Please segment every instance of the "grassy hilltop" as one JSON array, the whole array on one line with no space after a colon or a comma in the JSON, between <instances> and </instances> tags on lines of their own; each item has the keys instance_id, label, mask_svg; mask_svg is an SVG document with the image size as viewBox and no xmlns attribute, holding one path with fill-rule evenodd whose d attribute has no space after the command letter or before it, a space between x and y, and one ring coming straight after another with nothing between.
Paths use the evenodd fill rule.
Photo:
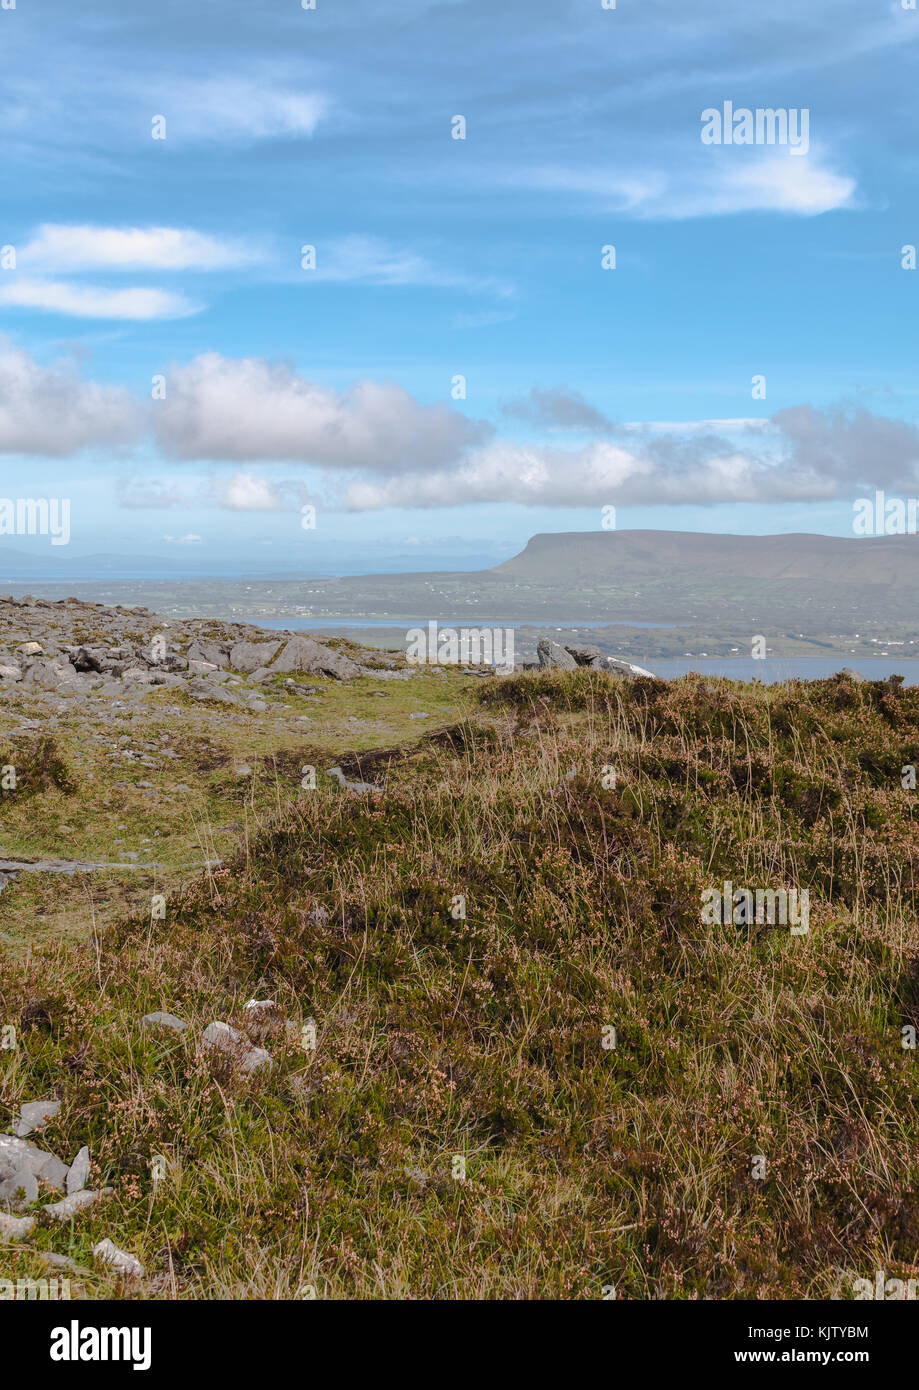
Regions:
<instances>
[{"instance_id":1,"label":"grassy hilltop","mask_svg":"<svg viewBox=\"0 0 919 1390\"><path fill-rule=\"evenodd\" d=\"M620 1298L850 1297L855 1277L919 1275L919 1065L901 1030L919 1025L919 792L903 789L900 769L919 762L919 689L845 680L766 687L690 678L669 684L582 671L525 674L451 690L459 714L407 742L357 753L343 768L377 789L359 794L326 782L265 806L236 857L169 895L164 921L137 910L102 928L9 953L0 977L0 1022L17 1026L18 1047L0 1053L0 1129L25 1101L54 1094L65 1102L38 1142L66 1155L90 1146L94 1186L111 1185L113 1195L64 1226L37 1225L32 1239L6 1251L19 1273L40 1273L42 1249L72 1255L87 1296L210 1298L385 1297L600 1298L611 1284ZM810 890L810 929L703 924L700 894L720 883ZM201 1032L214 1020L226 1021L270 1053L274 1065L247 1075L231 1056L201 1049ZM91 1246L105 1234L140 1258L147 1272L133 1283L92 1267ZM35 817L79 803L64 769L31 799ZM166 1010L191 1025L183 1034L140 1027L141 1015ZM752 1177L754 1156L766 1158L765 1177Z\"/></svg>"}]
</instances>

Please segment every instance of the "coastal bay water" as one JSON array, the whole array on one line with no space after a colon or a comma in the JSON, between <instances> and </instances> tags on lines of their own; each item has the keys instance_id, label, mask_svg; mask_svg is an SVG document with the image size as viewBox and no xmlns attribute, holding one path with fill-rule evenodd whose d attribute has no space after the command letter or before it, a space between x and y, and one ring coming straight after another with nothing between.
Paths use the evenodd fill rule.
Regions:
<instances>
[{"instance_id":1,"label":"coastal bay water","mask_svg":"<svg viewBox=\"0 0 919 1390\"><path fill-rule=\"evenodd\" d=\"M269 629L303 631L335 631L339 629L388 629L399 630L417 625L425 625L430 617L415 617L402 619L384 618L331 618L259 619L257 625ZM604 620L565 620L554 621L550 630L619 627L671 630L676 624L630 620L611 622ZM516 630L529 628L543 630L545 625L481 618L438 619L439 626L512 627Z\"/></svg>"},{"instance_id":2,"label":"coastal bay water","mask_svg":"<svg viewBox=\"0 0 919 1390\"><path fill-rule=\"evenodd\" d=\"M716 677L773 684L791 680L813 680L826 678L849 666L870 680L883 680L893 674L902 675L907 686L919 685L919 658L846 656L840 654L823 657L739 657L715 658L698 656L657 658L640 656L639 663L663 679L673 679L691 672ZM400 621L387 618L310 618L306 619L257 619L257 625L266 629L311 632L346 636L357 631L386 634L386 643L401 649L406 629L428 620L409 617ZM521 647L534 646L537 636L548 635L557 640L571 640L570 632L620 627L671 630L676 625L632 620L618 622L583 620L548 624L503 622L467 618L441 621L441 626L512 627L523 640Z\"/></svg>"}]
</instances>

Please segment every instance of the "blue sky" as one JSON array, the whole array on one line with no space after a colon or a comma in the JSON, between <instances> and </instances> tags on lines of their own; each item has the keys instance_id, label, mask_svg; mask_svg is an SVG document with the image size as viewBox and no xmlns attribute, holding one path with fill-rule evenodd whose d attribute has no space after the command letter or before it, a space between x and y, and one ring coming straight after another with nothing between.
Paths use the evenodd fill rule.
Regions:
<instances>
[{"instance_id":1,"label":"blue sky","mask_svg":"<svg viewBox=\"0 0 919 1390\"><path fill-rule=\"evenodd\" d=\"M482 565L514 553L534 531L594 529L611 503L620 527L851 534L852 500L877 486L902 495L919 490L915 333L919 272L901 268L901 247L919 243L914 103L919 13L900 4L821 0L756 7L662 0L550 3L330 3L161 0L156 6L22 0L0 12L3 205L0 240L16 257L0 274L0 496L69 496L73 555L102 551L176 556L176 564L343 570ZM809 148L703 145L702 111L734 107L808 110ZM316 530L302 529L302 505L317 507ZM301 268L302 246L316 247L316 269ZM455 115L466 118L466 139L451 138ZM605 245L615 245L616 269L602 269ZM165 399L150 399L155 376L164 378ZM48 548L18 536L0 546Z\"/></svg>"}]
</instances>

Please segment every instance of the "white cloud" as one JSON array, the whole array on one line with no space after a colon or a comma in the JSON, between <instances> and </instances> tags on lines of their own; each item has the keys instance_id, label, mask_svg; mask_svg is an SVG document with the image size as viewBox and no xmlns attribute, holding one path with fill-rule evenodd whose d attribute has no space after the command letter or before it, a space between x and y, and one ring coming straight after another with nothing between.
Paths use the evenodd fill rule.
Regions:
<instances>
[{"instance_id":1,"label":"white cloud","mask_svg":"<svg viewBox=\"0 0 919 1390\"><path fill-rule=\"evenodd\" d=\"M235 510L257 510L272 511L280 509L280 502L275 488L268 479L257 477L250 473L238 473L224 483L220 490L225 507Z\"/></svg>"},{"instance_id":2,"label":"white cloud","mask_svg":"<svg viewBox=\"0 0 919 1390\"><path fill-rule=\"evenodd\" d=\"M585 432L595 413L604 430L576 448L498 438L492 425L471 420L445 405L423 405L395 384L364 381L342 393L309 381L288 365L205 355L169 372L167 398L153 406L118 387L79 380L71 366L41 366L29 354L0 339L0 452L64 457L88 446L113 449L136 443L146 433L176 459L249 464L228 476L217 474L196 481L185 474L122 480L115 489L123 506L156 508L208 503L236 511L292 510L321 494L324 505L360 510L462 506L472 503L572 506L828 500L876 485L912 495L919 486L919 427L847 403L821 410L806 404L778 411L771 418L612 424L583 399L560 390L533 392L538 407ZM257 464L300 464L300 473L269 477Z\"/></svg>"},{"instance_id":3,"label":"white cloud","mask_svg":"<svg viewBox=\"0 0 919 1390\"><path fill-rule=\"evenodd\" d=\"M741 432L747 440L689 430L661 437L653 428L627 447L604 438L570 450L498 440L468 452L451 466L410 478L394 474L385 480L357 478L346 487L345 504L355 511L391 507L445 507L474 503L511 503L546 506L600 506L608 504L711 504L723 502L814 501L853 496L856 489L877 484L912 493L919 482L919 430L915 425L857 409L834 408L824 411L799 405Z\"/></svg>"},{"instance_id":4,"label":"white cloud","mask_svg":"<svg viewBox=\"0 0 919 1390\"><path fill-rule=\"evenodd\" d=\"M46 273L101 269L114 270L150 269L171 271L224 269L246 263L254 259L251 252L193 230L159 226L142 228L87 225L43 224L18 254L18 266Z\"/></svg>"},{"instance_id":5,"label":"white cloud","mask_svg":"<svg viewBox=\"0 0 919 1390\"><path fill-rule=\"evenodd\" d=\"M167 90L157 110L167 120L167 137L177 136L200 140L248 142L268 138L310 137L329 108L328 97L318 92L296 90L240 78L222 78L195 84L181 84Z\"/></svg>"},{"instance_id":6,"label":"white cloud","mask_svg":"<svg viewBox=\"0 0 919 1390\"><path fill-rule=\"evenodd\" d=\"M806 157L796 158L780 155L746 164L738 159L725 174L720 189L716 185L710 190L707 201L703 193L696 215L705 215L705 211L729 213L757 211L778 211L810 216L851 205L856 186L855 180L822 166L816 151ZM682 216L692 215L692 200L684 196Z\"/></svg>"},{"instance_id":7,"label":"white cloud","mask_svg":"<svg viewBox=\"0 0 919 1390\"><path fill-rule=\"evenodd\" d=\"M513 287L506 282L490 277L474 276L458 267L447 265L436 265L426 257L410 248L393 246L376 237L354 234L318 247L316 269L308 273L311 278L335 282L354 282L393 286L420 286L441 287L491 293L505 298L513 294Z\"/></svg>"},{"instance_id":8,"label":"white cloud","mask_svg":"<svg viewBox=\"0 0 919 1390\"><path fill-rule=\"evenodd\" d=\"M276 479L250 472L239 471L229 476L144 476L137 474L116 478L113 490L120 506L134 510L186 509L216 506L231 511L263 511L267 512L296 511L314 495L302 480L294 478Z\"/></svg>"},{"instance_id":9,"label":"white cloud","mask_svg":"<svg viewBox=\"0 0 919 1390\"><path fill-rule=\"evenodd\" d=\"M304 484L296 480L285 479L277 480L247 472L240 471L227 478L215 478L211 480L207 489L207 496L226 509L238 511L273 511L295 510L309 499L310 492Z\"/></svg>"},{"instance_id":10,"label":"white cloud","mask_svg":"<svg viewBox=\"0 0 919 1390\"><path fill-rule=\"evenodd\" d=\"M163 535L163 541L169 543L183 545L196 544L201 543L203 539L200 535L193 533L189 533L178 537L170 535Z\"/></svg>"},{"instance_id":11,"label":"white cloud","mask_svg":"<svg viewBox=\"0 0 919 1390\"><path fill-rule=\"evenodd\" d=\"M55 281L28 279L18 279L0 288L0 302L12 307L31 308L76 317L140 321L181 318L199 312L202 306L194 303L181 294L150 288L135 288L117 289Z\"/></svg>"},{"instance_id":12,"label":"white cloud","mask_svg":"<svg viewBox=\"0 0 919 1390\"><path fill-rule=\"evenodd\" d=\"M158 439L167 454L185 459L304 462L325 467L414 472L452 462L465 447L491 434L491 428L473 421L444 405L423 405L397 385L364 380L342 394L309 381L285 364L271 364L259 358L228 359L216 354L206 354L169 373L167 399L160 403L155 416Z\"/></svg>"},{"instance_id":13,"label":"white cloud","mask_svg":"<svg viewBox=\"0 0 919 1390\"><path fill-rule=\"evenodd\" d=\"M121 446L134 440L139 433L140 413L137 403L126 389L105 384L81 381L69 366L42 367L27 353L0 338L0 452L61 457L70 455L87 446Z\"/></svg>"},{"instance_id":14,"label":"white cloud","mask_svg":"<svg viewBox=\"0 0 919 1390\"><path fill-rule=\"evenodd\" d=\"M813 146L807 156L793 156L786 150L779 152L752 147L713 146L693 153L669 169L646 169L637 174L618 169L583 169L550 166L509 174L508 182L545 191L581 194L636 219L670 220L758 212L779 212L810 216L853 205L857 181L834 170L823 151Z\"/></svg>"},{"instance_id":15,"label":"white cloud","mask_svg":"<svg viewBox=\"0 0 919 1390\"><path fill-rule=\"evenodd\" d=\"M527 505L603 504L619 500L623 486L651 473L651 465L629 451L600 440L580 450L568 451L497 441L467 457L453 469L433 472L411 480L396 476L381 482L359 480L347 486L346 503L352 510L371 510L390 506L443 507L471 503L511 501Z\"/></svg>"}]
</instances>

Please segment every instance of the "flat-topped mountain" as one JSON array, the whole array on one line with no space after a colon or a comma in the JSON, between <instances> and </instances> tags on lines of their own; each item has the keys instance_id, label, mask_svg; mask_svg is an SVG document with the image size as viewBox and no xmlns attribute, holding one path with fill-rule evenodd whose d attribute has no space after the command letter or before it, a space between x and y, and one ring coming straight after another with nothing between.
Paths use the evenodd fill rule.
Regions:
<instances>
[{"instance_id":1,"label":"flat-topped mountain","mask_svg":"<svg viewBox=\"0 0 919 1390\"><path fill-rule=\"evenodd\" d=\"M515 557L482 570L397 573L318 578L304 574L273 578L193 579L180 573L160 578L125 575L96 583L73 576L60 584L29 579L29 588L50 598L79 597L129 605L143 604L173 618L204 617L281 621L307 629L318 619L328 631L332 620L372 620L361 639L366 642L383 620L402 630L421 621L537 624L565 630L572 640L604 641L634 660L653 662L656 657L736 653L756 633L768 634L772 651L795 656L802 641L855 659L891 642L905 650L919 643L915 598L919 590L919 538L915 535L852 538L807 534L757 536L645 530L593 531L535 534ZM618 625L604 640L597 628ZM388 645L403 645L396 632Z\"/></svg>"},{"instance_id":2,"label":"flat-topped mountain","mask_svg":"<svg viewBox=\"0 0 919 1390\"><path fill-rule=\"evenodd\" d=\"M523 621L659 623L712 633L714 627L735 639L748 631L799 632L813 637L870 631L879 637L915 637L915 596L919 591L919 537L912 535L866 538L846 538L803 533L759 536L644 530L596 531L535 534L520 553L495 567L475 572L360 576L310 588L310 609L316 616L357 614L399 617L420 614Z\"/></svg>"},{"instance_id":3,"label":"flat-topped mountain","mask_svg":"<svg viewBox=\"0 0 919 1390\"><path fill-rule=\"evenodd\" d=\"M670 580L702 574L729 582L740 576L773 580L818 579L834 583L909 584L919 583L919 537L907 535L864 538L844 538L804 533L758 536L651 530L543 533L531 537L523 551L490 572L513 579L528 579L544 584L573 584L583 579L594 583L605 578L614 581L625 576Z\"/></svg>"}]
</instances>

